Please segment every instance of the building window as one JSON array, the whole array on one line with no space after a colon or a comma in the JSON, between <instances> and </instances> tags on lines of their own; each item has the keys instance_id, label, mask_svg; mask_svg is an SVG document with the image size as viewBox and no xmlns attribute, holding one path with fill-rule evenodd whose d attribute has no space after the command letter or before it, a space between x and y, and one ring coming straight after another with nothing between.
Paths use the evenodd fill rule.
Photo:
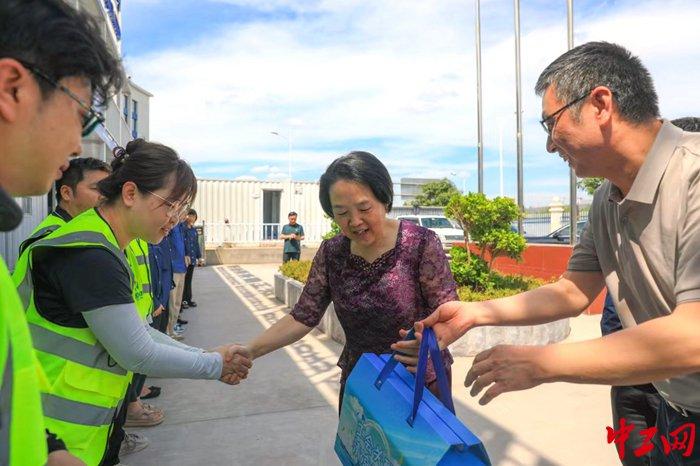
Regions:
<instances>
[{"instance_id":1,"label":"building window","mask_svg":"<svg viewBox=\"0 0 700 466\"><path fill-rule=\"evenodd\" d=\"M138 136L138 103L136 100L132 100L132 136L135 140Z\"/></svg>"},{"instance_id":2,"label":"building window","mask_svg":"<svg viewBox=\"0 0 700 466\"><path fill-rule=\"evenodd\" d=\"M129 113L129 97L128 95L124 95L123 108L123 113L125 121L128 123Z\"/></svg>"},{"instance_id":3,"label":"building window","mask_svg":"<svg viewBox=\"0 0 700 466\"><path fill-rule=\"evenodd\" d=\"M21 206L22 210L25 215L31 215L32 213L32 198L30 197L22 197L21 200Z\"/></svg>"}]
</instances>

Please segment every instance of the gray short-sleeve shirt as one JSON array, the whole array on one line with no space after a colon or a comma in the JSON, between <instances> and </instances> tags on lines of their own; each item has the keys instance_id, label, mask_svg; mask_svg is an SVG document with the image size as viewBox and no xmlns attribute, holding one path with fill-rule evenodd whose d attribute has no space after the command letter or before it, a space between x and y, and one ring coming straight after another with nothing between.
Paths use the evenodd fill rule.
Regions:
<instances>
[{"instance_id":1,"label":"gray short-sleeve shirt","mask_svg":"<svg viewBox=\"0 0 700 466\"><path fill-rule=\"evenodd\" d=\"M623 199L619 189L607 181L596 191L589 215L588 227L583 231L580 242L574 249L568 265L569 271L602 271L608 288L624 327L630 327L654 318L669 315L680 303L700 300L700 134L684 132L665 120L627 196ZM655 382L655 386L666 399L689 410L700 411L700 372Z\"/></svg>"}]
</instances>

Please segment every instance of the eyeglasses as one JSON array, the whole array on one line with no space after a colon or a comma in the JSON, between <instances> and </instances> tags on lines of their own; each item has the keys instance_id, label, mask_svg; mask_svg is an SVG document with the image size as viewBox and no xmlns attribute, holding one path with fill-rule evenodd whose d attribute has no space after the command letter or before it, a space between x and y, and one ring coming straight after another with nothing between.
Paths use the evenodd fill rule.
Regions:
<instances>
[{"instance_id":1,"label":"eyeglasses","mask_svg":"<svg viewBox=\"0 0 700 466\"><path fill-rule=\"evenodd\" d=\"M21 64L35 75L41 78L59 90L63 92L76 102L85 112L82 124L82 136L84 137L89 135L99 124L104 123L105 119L104 115L100 112L82 102L82 100L66 87L62 85L55 80L51 78L31 64L20 61Z\"/></svg>"},{"instance_id":2,"label":"eyeglasses","mask_svg":"<svg viewBox=\"0 0 700 466\"><path fill-rule=\"evenodd\" d=\"M179 219L184 217L186 213L190 208L189 204L180 205L180 203L174 203L153 192L147 190L143 190L143 191L156 197L163 201L168 207L167 215L172 218L176 218Z\"/></svg>"},{"instance_id":3,"label":"eyeglasses","mask_svg":"<svg viewBox=\"0 0 700 466\"><path fill-rule=\"evenodd\" d=\"M539 121L547 135L551 137L554 127L557 121L556 117L570 107L574 105L584 99L588 97L588 96L592 90L587 92L584 95L570 102L557 110L548 116Z\"/></svg>"}]
</instances>

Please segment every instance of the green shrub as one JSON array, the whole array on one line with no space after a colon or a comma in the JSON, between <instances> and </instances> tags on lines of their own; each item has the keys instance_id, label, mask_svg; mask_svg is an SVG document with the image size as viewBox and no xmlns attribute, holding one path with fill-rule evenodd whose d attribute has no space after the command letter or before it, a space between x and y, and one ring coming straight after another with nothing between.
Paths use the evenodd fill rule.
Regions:
<instances>
[{"instance_id":1,"label":"green shrub","mask_svg":"<svg viewBox=\"0 0 700 466\"><path fill-rule=\"evenodd\" d=\"M279 269L280 273L287 277L298 281L303 283L307 282L312 263L312 261L308 260L302 260L298 261L292 260L281 265Z\"/></svg>"},{"instance_id":2,"label":"green shrub","mask_svg":"<svg viewBox=\"0 0 700 466\"><path fill-rule=\"evenodd\" d=\"M484 290L490 288L488 265L483 259L475 255L468 254L466 249L462 247L453 247L450 251L451 260L450 261L450 268L454 278L459 286L465 286L469 287L473 290Z\"/></svg>"},{"instance_id":3,"label":"green shrub","mask_svg":"<svg viewBox=\"0 0 700 466\"><path fill-rule=\"evenodd\" d=\"M335 221L336 220L331 219L331 230L321 236L325 240L331 239L341 233L341 230L339 226ZM326 216L324 217L328 218L330 217Z\"/></svg>"},{"instance_id":4,"label":"green shrub","mask_svg":"<svg viewBox=\"0 0 700 466\"><path fill-rule=\"evenodd\" d=\"M537 288L547 283L546 281L534 278L515 275L502 275L492 272L493 286L489 289L477 291L468 286L462 286L458 288L459 300L468 302L477 301L482 301L506 297Z\"/></svg>"}]
</instances>

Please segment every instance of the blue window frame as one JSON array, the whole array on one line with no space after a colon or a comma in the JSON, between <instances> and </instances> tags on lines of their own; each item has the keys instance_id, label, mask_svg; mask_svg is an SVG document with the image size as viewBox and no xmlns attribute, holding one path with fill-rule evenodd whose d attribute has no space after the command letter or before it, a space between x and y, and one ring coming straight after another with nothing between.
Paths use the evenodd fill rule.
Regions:
<instances>
[{"instance_id":1,"label":"blue window frame","mask_svg":"<svg viewBox=\"0 0 700 466\"><path fill-rule=\"evenodd\" d=\"M135 140L138 136L138 103L136 100L132 100L132 136Z\"/></svg>"}]
</instances>

